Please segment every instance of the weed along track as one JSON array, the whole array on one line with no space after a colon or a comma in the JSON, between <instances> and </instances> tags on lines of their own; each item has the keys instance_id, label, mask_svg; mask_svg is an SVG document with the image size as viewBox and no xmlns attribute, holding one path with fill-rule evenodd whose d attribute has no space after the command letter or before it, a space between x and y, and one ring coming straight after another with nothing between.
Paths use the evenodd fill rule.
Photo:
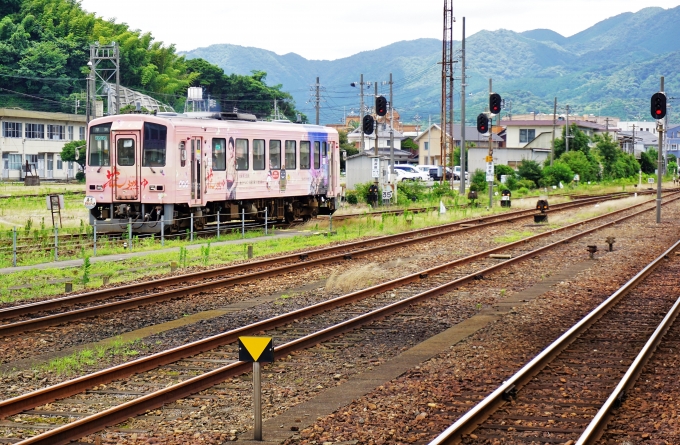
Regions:
<instances>
[{"instance_id":1,"label":"weed along track","mask_svg":"<svg viewBox=\"0 0 680 445\"><path fill-rule=\"evenodd\" d=\"M370 379L370 389L441 353L445 343L431 344L431 340L445 334L453 327L468 323L477 316L499 318L520 289L540 281L549 262L551 269L588 258L585 245L612 227L634 227L636 221L647 218L653 208L648 202L637 209L622 209L620 214L597 217L513 243L502 248L510 260L489 257L500 249L479 250L456 261L425 260L411 273L339 296L320 287L265 303L145 338L147 346L160 341L163 347L176 347L30 393L32 383L14 382L13 398L0 402L0 417L6 419L0 426L6 438L20 439L24 443L63 443L84 437L87 442L142 443L151 436L163 435L174 443L186 443L195 433L214 443L240 436L250 428L249 381L240 377L250 369L250 364L236 362L235 339L245 335L265 335L274 337L276 361L264 372L270 382L265 390L265 417L284 426L266 429L266 434L304 432L312 419L285 418L289 408L310 401L318 394L336 397L333 402L339 407L355 398L355 379L372 372L378 373ZM122 421L126 424L96 436L87 436ZM677 211L676 198L665 203ZM490 233L482 233L478 241L489 238ZM470 244L471 238L459 242Z\"/></svg>"},{"instance_id":2,"label":"weed along track","mask_svg":"<svg viewBox=\"0 0 680 445\"><path fill-rule=\"evenodd\" d=\"M119 312L183 297L213 292L231 286L316 268L354 258L365 257L389 250L424 244L448 235L457 235L508 223L520 224L522 220L534 215L536 211L519 211L508 214L476 219L461 226L461 222L379 238L333 246L316 250L208 270L188 275L183 275L60 298L14 306L8 306L0 310L0 336L7 336L35 330L114 312ZM598 197L555 206L553 212L566 211L598 202L604 198Z\"/></svg>"}]
</instances>

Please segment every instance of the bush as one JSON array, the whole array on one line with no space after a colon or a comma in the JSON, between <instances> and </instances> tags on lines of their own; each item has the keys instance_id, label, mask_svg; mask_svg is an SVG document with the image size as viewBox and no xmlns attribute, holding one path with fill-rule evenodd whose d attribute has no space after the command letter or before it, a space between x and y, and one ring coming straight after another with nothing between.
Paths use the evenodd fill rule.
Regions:
<instances>
[{"instance_id":1,"label":"bush","mask_svg":"<svg viewBox=\"0 0 680 445\"><path fill-rule=\"evenodd\" d=\"M529 189L525 187L521 187L516 191L517 195L525 195L529 193Z\"/></svg>"},{"instance_id":2,"label":"bush","mask_svg":"<svg viewBox=\"0 0 680 445\"><path fill-rule=\"evenodd\" d=\"M85 180L85 172L81 171L78 171L75 176L75 179L80 182L84 182Z\"/></svg>"},{"instance_id":3,"label":"bush","mask_svg":"<svg viewBox=\"0 0 680 445\"><path fill-rule=\"evenodd\" d=\"M358 204L358 197L356 191L348 191L345 196L347 203L352 204Z\"/></svg>"},{"instance_id":4,"label":"bush","mask_svg":"<svg viewBox=\"0 0 680 445\"><path fill-rule=\"evenodd\" d=\"M517 186L521 189L522 188L530 189L534 189L536 188L536 184L532 180L526 179L522 179L517 182Z\"/></svg>"},{"instance_id":5,"label":"bush","mask_svg":"<svg viewBox=\"0 0 680 445\"><path fill-rule=\"evenodd\" d=\"M494 171L496 179L500 181L502 175L506 175L507 176L506 180L510 178L515 176L515 170L507 165L501 164L495 166L495 171Z\"/></svg>"},{"instance_id":6,"label":"bush","mask_svg":"<svg viewBox=\"0 0 680 445\"><path fill-rule=\"evenodd\" d=\"M477 169L472 176L471 181L471 191L474 184L477 192L482 192L487 190L486 172L480 169Z\"/></svg>"},{"instance_id":7,"label":"bush","mask_svg":"<svg viewBox=\"0 0 680 445\"><path fill-rule=\"evenodd\" d=\"M401 197L405 197L408 201L412 201L423 200L426 195L426 189L425 185L421 182L417 181L401 181L397 183L398 197L399 201L401 201Z\"/></svg>"},{"instance_id":8,"label":"bush","mask_svg":"<svg viewBox=\"0 0 680 445\"><path fill-rule=\"evenodd\" d=\"M515 190L517 189L519 185L518 186L519 181L513 176L509 176L511 177L506 178L506 187L510 190Z\"/></svg>"}]
</instances>

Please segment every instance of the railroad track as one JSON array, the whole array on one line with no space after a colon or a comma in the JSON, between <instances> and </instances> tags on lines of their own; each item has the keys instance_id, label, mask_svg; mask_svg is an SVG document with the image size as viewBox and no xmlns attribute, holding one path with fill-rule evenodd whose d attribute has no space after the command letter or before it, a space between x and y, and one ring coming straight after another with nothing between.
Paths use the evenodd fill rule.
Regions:
<instances>
[{"instance_id":1,"label":"railroad track","mask_svg":"<svg viewBox=\"0 0 680 445\"><path fill-rule=\"evenodd\" d=\"M218 289L231 285L248 282L319 265L342 261L437 238L530 217L537 213L533 210L522 210L408 232L319 249L311 251L240 264L146 282L20 305L8 306L0 309L0 337L18 334L85 318L138 307ZM580 200L576 203L566 203L553 206L551 212L564 211L601 201L601 196L587 200ZM609 214L622 213L626 208ZM104 304L92 304L105 300ZM62 308L67 309L57 313Z\"/></svg>"},{"instance_id":2,"label":"railroad track","mask_svg":"<svg viewBox=\"0 0 680 445\"><path fill-rule=\"evenodd\" d=\"M2 423L3 431L13 431L13 437L22 437L20 444L59 444L74 440L147 411L203 390L249 370L250 364L228 359L237 355L234 343L239 336L263 333L277 337L276 356L285 356L336 337L444 294L463 284L477 280L517 262L530 260L540 253L563 245L585 235L653 210L653 205L641 210L599 225L608 215L598 217L505 246L511 253L511 259L501 263L488 257L499 249L493 249L365 289L288 312L185 345L37 391L0 402L0 418L12 416L12 421ZM559 240L546 239L561 232L567 232ZM48 425L67 423L54 429ZM84 411L73 406L87 407ZM49 431L34 435L44 429Z\"/></svg>"},{"instance_id":3,"label":"railroad track","mask_svg":"<svg viewBox=\"0 0 680 445\"><path fill-rule=\"evenodd\" d=\"M680 329L674 321L680 309L679 292L675 290L680 269L680 257L674 253L680 245L680 240L658 257L606 300L525 365L489 395L471 409L463 396L446 408L452 413L459 412L462 416L434 440L431 445L459 443L565 443L581 445L596 443L606 426L608 420L622 403L665 333L673 324L674 332ZM625 425L619 420L607 438L633 437L639 439L649 439L651 434L644 435L632 425ZM677 344L676 338L670 337L662 347L666 353ZM676 373L667 369L661 373L669 383ZM656 397L648 392L648 404L654 404ZM625 421L641 415L629 413ZM668 384L675 389L677 397L678 383ZM509 367L521 367L522 363L511 363ZM641 405L638 395L634 404ZM661 417L651 420L653 426ZM678 438L677 430L670 435ZM659 439L670 439L662 435Z\"/></svg>"}]
</instances>

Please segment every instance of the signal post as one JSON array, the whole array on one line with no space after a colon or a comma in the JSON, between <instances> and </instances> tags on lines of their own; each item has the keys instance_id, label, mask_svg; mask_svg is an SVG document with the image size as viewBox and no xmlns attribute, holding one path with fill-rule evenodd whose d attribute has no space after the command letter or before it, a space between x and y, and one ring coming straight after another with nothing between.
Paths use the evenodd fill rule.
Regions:
<instances>
[{"instance_id":1,"label":"signal post","mask_svg":"<svg viewBox=\"0 0 680 445\"><path fill-rule=\"evenodd\" d=\"M487 112L479 114L477 118L477 131L482 134L489 133L488 145L489 143L488 154L486 157L486 179L489 184L489 208L492 208L493 204L493 194L494 174L493 153L492 140L493 134L491 128L493 117L499 114L502 108L502 100L500 95L492 91L492 79L489 79L489 107ZM464 167L461 167L461 180L465 173Z\"/></svg>"},{"instance_id":2,"label":"signal post","mask_svg":"<svg viewBox=\"0 0 680 445\"><path fill-rule=\"evenodd\" d=\"M664 90L664 79L663 75L660 79L660 91L654 94L651 99L651 107L650 112L652 117L657 121L658 141L657 184L656 213L656 222L661 223L661 199L662 177L662 166L663 158L662 154L663 140L663 120L666 115L667 99Z\"/></svg>"}]
</instances>

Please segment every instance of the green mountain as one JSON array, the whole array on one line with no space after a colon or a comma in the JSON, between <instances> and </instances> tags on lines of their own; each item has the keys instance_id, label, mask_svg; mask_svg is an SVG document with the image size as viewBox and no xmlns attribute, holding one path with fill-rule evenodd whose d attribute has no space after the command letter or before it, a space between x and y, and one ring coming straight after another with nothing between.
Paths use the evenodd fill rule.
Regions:
<instances>
[{"instance_id":1,"label":"green mountain","mask_svg":"<svg viewBox=\"0 0 680 445\"><path fill-rule=\"evenodd\" d=\"M502 95L514 115L531 111L552 113L554 97L558 98L558 106L568 104L579 114L604 114L633 119L649 115L649 97L659 89L660 76L665 75L665 89L669 96L680 88L680 79L674 74L680 60L680 30L675 24L680 22L680 7L669 9L650 7L635 13L624 13L598 23L590 28L568 38L545 28L519 33L506 30L479 32L467 38L467 117L470 122L487 104L489 78L493 79L493 89ZM321 95L321 123L342 121L343 113L359 109L359 90L350 86L350 82L358 82L362 72L366 81L380 81L379 94L389 95L389 86L381 84L393 74L394 108L400 111L403 122L413 122L417 114L425 122L430 114L435 122L439 120L441 93L441 42L435 39L420 39L395 43L379 49L332 61L309 60L292 53L280 56L270 51L227 44L210 46L185 53L187 58L202 58L224 69L226 73L248 74L253 70L266 71L268 85L282 84L282 90L291 93L299 109L309 116L314 116L312 87L318 75L323 88ZM372 105L374 88L373 84L365 92L365 104ZM457 62L454 82L457 93L460 83L460 68ZM454 96L456 115L460 98L458 93Z\"/></svg>"}]
</instances>

